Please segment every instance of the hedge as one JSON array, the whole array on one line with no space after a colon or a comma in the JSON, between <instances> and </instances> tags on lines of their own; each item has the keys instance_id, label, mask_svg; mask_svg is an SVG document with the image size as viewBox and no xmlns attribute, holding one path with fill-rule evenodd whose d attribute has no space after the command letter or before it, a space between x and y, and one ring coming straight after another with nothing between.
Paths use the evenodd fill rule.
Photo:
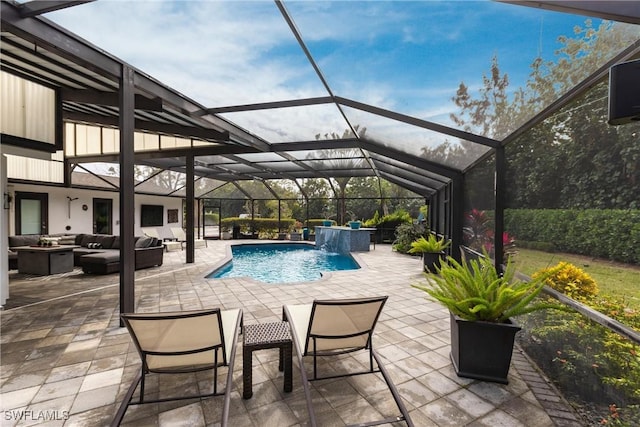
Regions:
<instances>
[{"instance_id":1,"label":"hedge","mask_svg":"<svg viewBox=\"0 0 640 427\"><path fill-rule=\"evenodd\" d=\"M634 264L640 264L640 210L600 210L594 209L574 210L526 209L506 209L505 214L505 231L511 235L515 236L516 242L523 242L522 246L539 247L552 247L557 251L578 254ZM523 244L530 241L531 245Z\"/></svg>"},{"instance_id":2,"label":"hedge","mask_svg":"<svg viewBox=\"0 0 640 427\"><path fill-rule=\"evenodd\" d=\"M252 230L258 233L264 232L267 233L273 233L279 230L278 218L254 218L253 220L249 218L229 217L222 219L221 223L222 227L231 231L234 225L240 226L242 232L249 232ZM280 228L283 232L287 232L295 225L296 219L292 218L282 218L280 221ZM324 220L325 219L309 219L308 222L309 227L312 232L315 230L315 226L321 226ZM302 228L307 227L307 223L303 222ZM336 221L331 221L334 226Z\"/></svg>"},{"instance_id":3,"label":"hedge","mask_svg":"<svg viewBox=\"0 0 640 427\"><path fill-rule=\"evenodd\" d=\"M240 226L241 232L248 232L253 231L258 233L263 232L278 232L279 223L277 218L256 218L252 219L250 218L228 217L221 220L221 225L223 229L228 229L228 231L232 231L233 226ZM281 218L280 223L281 231L286 232L295 224L296 220L292 218Z\"/></svg>"}]
</instances>

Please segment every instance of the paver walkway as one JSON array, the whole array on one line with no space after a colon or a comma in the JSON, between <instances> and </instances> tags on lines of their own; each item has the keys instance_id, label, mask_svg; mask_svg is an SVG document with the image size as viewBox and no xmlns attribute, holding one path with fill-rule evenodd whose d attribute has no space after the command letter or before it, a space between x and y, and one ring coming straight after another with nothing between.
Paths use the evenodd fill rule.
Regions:
<instances>
[{"instance_id":1,"label":"paver walkway","mask_svg":"<svg viewBox=\"0 0 640 427\"><path fill-rule=\"evenodd\" d=\"M506 426L511 427L582 426L564 400L519 350L515 351L508 386L456 377L449 359L449 314L436 303L426 301L422 292L410 287L411 283L422 280L420 259L393 253L388 245L379 245L372 251L355 255L364 268L354 271L334 272L315 282L272 286L247 279L204 279L225 256L226 241L209 241L209 247L196 250L196 264L184 264L185 252L166 252L163 267L136 271L136 310L140 312L198 309L208 307L243 308L245 324L279 321L283 304L311 302L315 298L342 298L375 295L390 295L374 335L374 344L387 366L416 426ZM88 276L77 269L70 273L42 278L10 273L11 298L1 314L1 426L46 424L52 426L107 426L141 363L125 328L119 327L118 275ZM277 350L263 350L254 354L253 398L242 400L241 346L237 346L230 426L282 427L307 425L307 413L298 370L294 361L293 393L282 392L282 373L278 371ZM396 413L391 396L379 377L370 375L316 382L313 386L314 407L321 426L340 426ZM129 407L123 426L211 426L219 424L222 397ZM187 394L210 384L208 374L201 373L150 379L148 391ZM345 355L341 364L367 363L361 356ZM339 369L339 364L332 362L332 369Z\"/></svg>"}]
</instances>

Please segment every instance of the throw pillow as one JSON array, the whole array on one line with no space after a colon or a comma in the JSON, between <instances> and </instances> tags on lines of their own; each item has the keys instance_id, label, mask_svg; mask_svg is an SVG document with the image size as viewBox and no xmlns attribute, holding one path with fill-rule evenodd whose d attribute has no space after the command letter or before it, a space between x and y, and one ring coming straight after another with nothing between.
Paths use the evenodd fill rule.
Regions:
<instances>
[{"instance_id":1,"label":"throw pillow","mask_svg":"<svg viewBox=\"0 0 640 427\"><path fill-rule=\"evenodd\" d=\"M135 248L146 248L150 246L154 238L143 236L137 239L135 243Z\"/></svg>"}]
</instances>

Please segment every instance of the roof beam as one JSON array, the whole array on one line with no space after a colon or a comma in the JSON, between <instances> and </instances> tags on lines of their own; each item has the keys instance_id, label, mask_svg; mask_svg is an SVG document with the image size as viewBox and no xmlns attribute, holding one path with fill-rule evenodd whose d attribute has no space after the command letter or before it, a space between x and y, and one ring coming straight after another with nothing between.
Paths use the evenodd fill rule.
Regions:
<instances>
[{"instance_id":1,"label":"roof beam","mask_svg":"<svg viewBox=\"0 0 640 427\"><path fill-rule=\"evenodd\" d=\"M25 18L20 15L20 7L15 4L3 1L0 3L2 20L2 30L21 35L26 39L55 53L75 63L85 67L117 82L120 77L122 63L115 58L89 44L47 20L36 18L38 17Z\"/></svg>"},{"instance_id":2,"label":"roof beam","mask_svg":"<svg viewBox=\"0 0 640 427\"><path fill-rule=\"evenodd\" d=\"M25 54L25 47L10 37L2 37L2 44L4 45L2 51L3 57L3 68L7 65L32 79L43 80L42 75L45 75L59 86L72 85L83 86L83 83L78 81L76 75L93 83L108 88L108 83L101 81L94 75L79 69L75 69L66 63L60 61L43 54L41 49L34 47L34 50ZM113 90L117 90L117 85L114 81L112 85ZM45 80L44 85L48 87L52 85ZM7 45L15 49L11 50L7 49ZM33 56L33 60L27 58ZM52 63L56 69L51 67Z\"/></svg>"},{"instance_id":3,"label":"roof beam","mask_svg":"<svg viewBox=\"0 0 640 427\"><path fill-rule=\"evenodd\" d=\"M65 101L118 107L119 97L117 93L113 92L108 92L93 90L75 90L64 88L61 90L62 100ZM135 109L141 110L161 112L164 110L162 100L159 98L151 99L139 94L135 94Z\"/></svg>"},{"instance_id":4,"label":"roof beam","mask_svg":"<svg viewBox=\"0 0 640 427\"><path fill-rule=\"evenodd\" d=\"M421 195L425 197L429 197L437 191L422 186L402 178L381 171L382 178L397 185L401 187L409 190Z\"/></svg>"},{"instance_id":5,"label":"roof beam","mask_svg":"<svg viewBox=\"0 0 640 427\"><path fill-rule=\"evenodd\" d=\"M373 106L341 97L336 97L336 101L341 104L367 112L409 124L440 133L456 137L465 140L494 148L498 147L500 143L496 140L453 128L403 114Z\"/></svg>"},{"instance_id":6,"label":"roof beam","mask_svg":"<svg viewBox=\"0 0 640 427\"><path fill-rule=\"evenodd\" d=\"M277 6L290 29L304 53L333 102L348 126L350 130L355 137L359 137L357 131L349 120L340 104L336 102L336 98L332 90L305 42L293 19L287 10L282 0L274 0Z\"/></svg>"},{"instance_id":7,"label":"roof beam","mask_svg":"<svg viewBox=\"0 0 640 427\"><path fill-rule=\"evenodd\" d=\"M24 18L31 17L46 13L51 12L78 5L95 1L96 0L33 0L23 3L19 6L20 10L20 15Z\"/></svg>"},{"instance_id":8,"label":"roof beam","mask_svg":"<svg viewBox=\"0 0 640 427\"><path fill-rule=\"evenodd\" d=\"M235 155L227 155L226 158L231 159L237 162L237 163L246 165L258 170L264 173L270 174L274 176L279 176L283 179L294 179L286 172L278 171L259 165L255 162L249 161ZM206 167L214 167L216 166L207 163ZM260 177L254 176L255 179L263 180ZM245 172L245 174L250 174Z\"/></svg>"},{"instance_id":9,"label":"roof beam","mask_svg":"<svg viewBox=\"0 0 640 427\"><path fill-rule=\"evenodd\" d=\"M237 146L226 144L224 145L217 145L179 148L173 149L168 149L140 152L135 153L135 162L144 160L166 158L186 157L189 153L197 156L235 154L252 153L261 152L251 147L243 146ZM92 155L70 156L66 158L70 163L117 162L119 158L119 154L114 154Z\"/></svg>"},{"instance_id":10,"label":"roof beam","mask_svg":"<svg viewBox=\"0 0 640 427\"><path fill-rule=\"evenodd\" d=\"M329 139L306 141L300 141L284 143L273 143L270 151L279 153L293 151L318 150L334 149L355 148L360 148L361 144L359 140L355 138L348 138L344 139Z\"/></svg>"},{"instance_id":11,"label":"roof beam","mask_svg":"<svg viewBox=\"0 0 640 427\"><path fill-rule=\"evenodd\" d=\"M391 161L386 158L374 158L373 160L381 172L383 171L389 174L397 174L409 180L422 182L425 186L439 188L445 185L445 184L451 180L440 177L438 178L423 174L424 170L417 171L404 168L403 166L393 163L400 163Z\"/></svg>"},{"instance_id":12,"label":"roof beam","mask_svg":"<svg viewBox=\"0 0 640 427\"><path fill-rule=\"evenodd\" d=\"M390 158L434 173L451 179L454 179L461 176L461 172L455 169L436 163L421 158L413 155L402 152L368 141L362 141L362 148Z\"/></svg>"},{"instance_id":13,"label":"roof beam","mask_svg":"<svg viewBox=\"0 0 640 427\"><path fill-rule=\"evenodd\" d=\"M13 33L72 62L102 75L118 84L121 76L121 70L124 63L116 58L82 39L65 29L41 17L24 18L20 14L19 4L2 1L0 11L2 30ZM169 106L183 114L201 120L211 126L217 128L219 132L232 132L239 143L260 147L264 150L268 150L269 145L263 140L241 129L220 117L210 115L200 118L194 114L206 108L174 90L166 86L144 73L131 67L134 71L134 85L136 89L146 94L151 98L160 97L165 103L165 109Z\"/></svg>"},{"instance_id":14,"label":"roof beam","mask_svg":"<svg viewBox=\"0 0 640 427\"><path fill-rule=\"evenodd\" d=\"M197 115L212 114L225 113L240 112L281 108L295 107L333 103L332 97L316 97L314 98L307 98L291 100L249 104L221 107L208 108L197 113Z\"/></svg>"},{"instance_id":15,"label":"roof beam","mask_svg":"<svg viewBox=\"0 0 640 427\"><path fill-rule=\"evenodd\" d=\"M209 129L172 124L154 122L137 119L135 121L135 129L140 130L175 135L183 137L219 141L229 141L229 131L222 132L214 129ZM64 111L63 114L63 119L67 121L97 124L116 127L118 126L118 117L97 116L92 114Z\"/></svg>"}]
</instances>

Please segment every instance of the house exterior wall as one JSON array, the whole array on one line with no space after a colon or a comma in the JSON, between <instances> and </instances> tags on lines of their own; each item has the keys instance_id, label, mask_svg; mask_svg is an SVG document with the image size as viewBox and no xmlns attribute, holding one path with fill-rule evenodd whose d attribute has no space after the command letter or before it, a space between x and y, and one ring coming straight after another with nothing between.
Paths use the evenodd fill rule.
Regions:
<instances>
[{"instance_id":1,"label":"house exterior wall","mask_svg":"<svg viewBox=\"0 0 640 427\"><path fill-rule=\"evenodd\" d=\"M76 234L85 233L89 234L93 232L93 198L112 199L113 203L113 211L112 226L113 234L119 234L120 215L119 208L119 192L89 190L61 187L55 187L31 184L9 183L9 191L13 195L17 192L25 192L48 193L49 197L48 216L49 234L57 234L61 233ZM140 205L145 204L162 205L164 209L163 216L163 226L156 227L160 237L173 237L170 227L182 227L182 215L178 215L178 223L167 223L167 209L178 209L181 213L182 199L172 197L149 195L136 195L135 199L134 228L135 235L143 235L140 225ZM12 203L10 210L4 212L9 212L9 235L14 235L16 231L15 224L15 203ZM83 210L83 205L87 205L87 211ZM69 201L69 197L76 200Z\"/></svg>"}]
</instances>

